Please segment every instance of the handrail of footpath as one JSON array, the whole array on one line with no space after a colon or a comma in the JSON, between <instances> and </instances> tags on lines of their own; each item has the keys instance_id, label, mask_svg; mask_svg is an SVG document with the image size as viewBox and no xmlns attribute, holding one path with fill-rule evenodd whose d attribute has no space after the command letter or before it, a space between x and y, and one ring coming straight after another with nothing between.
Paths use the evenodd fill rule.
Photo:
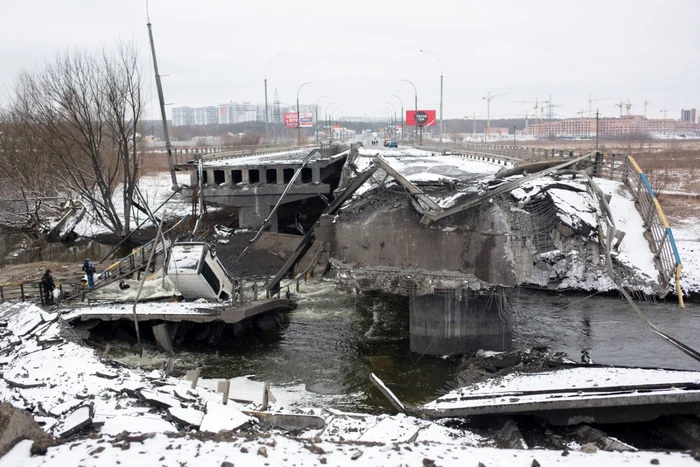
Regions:
<instances>
[{"instance_id":1,"label":"handrail of footpath","mask_svg":"<svg viewBox=\"0 0 700 467\"><path fill-rule=\"evenodd\" d=\"M683 294L680 283L682 264L673 233L661 206L648 179L632 156L627 156L627 170L630 171L630 167L638 176L626 176L626 182L639 206L644 221L652 235L655 251L655 255L658 259L661 267L662 276L669 282L675 278L676 291L680 307L684 308Z\"/></svg>"}]
</instances>

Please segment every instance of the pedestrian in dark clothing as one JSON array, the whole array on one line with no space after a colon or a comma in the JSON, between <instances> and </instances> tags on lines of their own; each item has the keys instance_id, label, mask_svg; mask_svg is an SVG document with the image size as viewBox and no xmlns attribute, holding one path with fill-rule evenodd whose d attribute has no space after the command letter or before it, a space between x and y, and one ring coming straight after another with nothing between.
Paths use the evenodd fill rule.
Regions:
<instances>
[{"instance_id":1,"label":"pedestrian in dark clothing","mask_svg":"<svg viewBox=\"0 0 700 467\"><path fill-rule=\"evenodd\" d=\"M83 264L82 269L86 274L89 288L92 289L94 286L94 275L96 271L95 265L90 259L86 259Z\"/></svg>"},{"instance_id":2,"label":"pedestrian in dark clothing","mask_svg":"<svg viewBox=\"0 0 700 467\"><path fill-rule=\"evenodd\" d=\"M43 289L44 299L44 304L49 305L54 303L53 294L55 287L54 280L51 274L51 271L47 269L41 279Z\"/></svg>"}]
</instances>

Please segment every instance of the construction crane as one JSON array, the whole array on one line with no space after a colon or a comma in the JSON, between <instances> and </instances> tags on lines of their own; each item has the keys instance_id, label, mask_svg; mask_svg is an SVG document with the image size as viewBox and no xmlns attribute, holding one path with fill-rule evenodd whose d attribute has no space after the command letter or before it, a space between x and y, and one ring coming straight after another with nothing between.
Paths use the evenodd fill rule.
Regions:
<instances>
[{"instance_id":1,"label":"construction crane","mask_svg":"<svg viewBox=\"0 0 700 467\"><path fill-rule=\"evenodd\" d=\"M623 116L623 110L625 106L625 105L624 101L621 100L618 104L611 105L618 107L620 112L620 118L624 117Z\"/></svg>"},{"instance_id":2,"label":"construction crane","mask_svg":"<svg viewBox=\"0 0 700 467\"><path fill-rule=\"evenodd\" d=\"M539 98L536 97L535 101L512 101L513 103L534 104L533 110L534 108L535 128L535 136L539 136L539 123L541 123L539 120L538 110L544 106L540 106ZM526 114L526 128L527 126L527 112Z\"/></svg>"},{"instance_id":3,"label":"construction crane","mask_svg":"<svg viewBox=\"0 0 700 467\"><path fill-rule=\"evenodd\" d=\"M626 110L626 115L629 116L631 115L631 109L633 105L628 98L625 104L624 103Z\"/></svg>"},{"instance_id":4,"label":"construction crane","mask_svg":"<svg viewBox=\"0 0 700 467\"><path fill-rule=\"evenodd\" d=\"M594 102L611 99L609 98L611 97L597 98L592 98L590 94L589 93L589 98L587 99L588 105L588 117L592 119L592 103Z\"/></svg>"},{"instance_id":5,"label":"construction crane","mask_svg":"<svg viewBox=\"0 0 700 467\"><path fill-rule=\"evenodd\" d=\"M491 100L497 97L499 97L507 95L507 93L500 94L496 95L491 95L489 90L489 92L487 92L487 96L483 97L482 99L487 101L487 121L486 136L487 138L489 133L490 127L490 104Z\"/></svg>"},{"instance_id":6,"label":"construction crane","mask_svg":"<svg viewBox=\"0 0 700 467\"><path fill-rule=\"evenodd\" d=\"M644 113L643 115L645 119L647 115L647 108L650 101L649 102L645 96L644 105Z\"/></svg>"}]
</instances>

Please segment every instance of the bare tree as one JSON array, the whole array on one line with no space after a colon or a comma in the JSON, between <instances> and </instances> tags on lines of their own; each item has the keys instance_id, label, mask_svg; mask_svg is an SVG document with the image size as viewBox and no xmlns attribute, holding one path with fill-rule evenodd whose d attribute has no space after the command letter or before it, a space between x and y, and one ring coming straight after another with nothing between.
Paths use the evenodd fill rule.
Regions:
<instances>
[{"instance_id":1,"label":"bare tree","mask_svg":"<svg viewBox=\"0 0 700 467\"><path fill-rule=\"evenodd\" d=\"M51 165L37 150L37 142L30 127L23 125L10 110L1 110L0 115L0 193L3 200L1 209L2 223L40 231L49 229L49 216L56 213L56 207L59 203L49 201L58 201L53 179Z\"/></svg>"},{"instance_id":2,"label":"bare tree","mask_svg":"<svg viewBox=\"0 0 700 467\"><path fill-rule=\"evenodd\" d=\"M134 189L138 181L139 161L136 129L142 115L141 78L137 63L138 54L133 45L120 45L113 51L104 50L98 55L82 51L60 53L54 62L32 72L23 72L17 80L12 108L20 125L30 128L37 142L36 152L51 162L56 183L77 194L85 205L91 209L96 220L117 235L125 235L130 229L130 215ZM115 205L113 195L120 182L124 185L122 195L124 220Z\"/></svg>"}]
</instances>

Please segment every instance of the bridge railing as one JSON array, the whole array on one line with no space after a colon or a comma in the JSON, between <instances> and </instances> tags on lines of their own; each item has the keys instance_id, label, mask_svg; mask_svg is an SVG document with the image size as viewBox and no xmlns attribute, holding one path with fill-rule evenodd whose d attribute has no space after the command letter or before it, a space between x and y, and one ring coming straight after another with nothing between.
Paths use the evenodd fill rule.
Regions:
<instances>
[{"instance_id":1,"label":"bridge railing","mask_svg":"<svg viewBox=\"0 0 700 467\"><path fill-rule=\"evenodd\" d=\"M576 151L553 148L531 147L524 145L510 145L487 143L471 143L463 142L441 143L432 141L428 144L424 145L416 145L417 148L437 148L445 150L462 151L470 151L487 154L498 155L510 158L524 160L531 160L560 157L561 158L567 157L572 158L584 155L587 151Z\"/></svg>"},{"instance_id":2,"label":"bridge railing","mask_svg":"<svg viewBox=\"0 0 700 467\"><path fill-rule=\"evenodd\" d=\"M662 284L668 291L674 284L680 306L684 307L683 296L680 281L680 277L682 270L682 264L672 230L649 180L632 156L621 154L615 154L605 155L597 152L592 159L594 176L622 181L630 189L644 222L645 228L650 234L650 242L660 276Z\"/></svg>"}]
</instances>

